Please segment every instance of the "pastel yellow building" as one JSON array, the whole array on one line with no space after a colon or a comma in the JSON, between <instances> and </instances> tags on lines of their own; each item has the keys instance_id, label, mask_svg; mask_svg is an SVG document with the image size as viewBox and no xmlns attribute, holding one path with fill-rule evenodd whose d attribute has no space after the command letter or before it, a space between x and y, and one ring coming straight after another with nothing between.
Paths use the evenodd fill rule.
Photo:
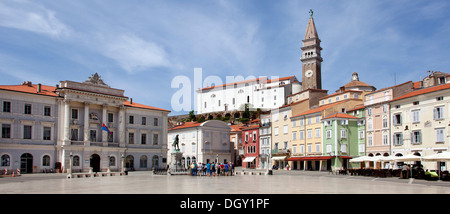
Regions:
<instances>
[{"instance_id":1,"label":"pastel yellow building","mask_svg":"<svg viewBox=\"0 0 450 214\"><path fill-rule=\"evenodd\" d=\"M390 104L391 113L392 155L401 156L412 154L424 157L445 151L449 151L450 146L450 142L449 138L450 134L450 107L449 103L450 97L450 84L442 84L440 85L428 87L408 93L393 100ZM439 169L438 162L434 162L422 161L421 163L425 169ZM441 165L442 168L447 169L446 163Z\"/></svg>"}]
</instances>

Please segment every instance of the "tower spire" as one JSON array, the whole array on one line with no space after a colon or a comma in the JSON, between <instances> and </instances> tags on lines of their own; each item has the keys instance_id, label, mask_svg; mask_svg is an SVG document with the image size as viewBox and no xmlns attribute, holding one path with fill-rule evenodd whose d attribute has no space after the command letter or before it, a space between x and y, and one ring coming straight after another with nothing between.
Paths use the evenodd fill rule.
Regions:
<instances>
[{"instance_id":1,"label":"tower spire","mask_svg":"<svg viewBox=\"0 0 450 214\"><path fill-rule=\"evenodd\" d=\"M311 9L309 12L310 15L304 39L302 40L303 44L301 48L302 52L302 55L300 59L302 63L302 86L303 90L312 88L313 89L321 89L321 63L323 60L321 56L321 50L320 41L315 25L313 17L313 12Z\"/></svg>"}]
</instances>

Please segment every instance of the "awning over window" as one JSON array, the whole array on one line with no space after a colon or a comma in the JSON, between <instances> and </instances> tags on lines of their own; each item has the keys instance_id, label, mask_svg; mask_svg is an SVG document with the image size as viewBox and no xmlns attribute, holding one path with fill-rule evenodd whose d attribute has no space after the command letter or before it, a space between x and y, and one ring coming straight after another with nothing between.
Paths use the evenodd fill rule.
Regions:
<instances>
[{"instance_id":1,"label":"awning over window","mask_svg":"<svg viewBox=\"0 0 450 214\"><path fill-rule=\"evenodd\" d=\"M283 160L287 157L285 156L276 156L272 157L272 160Z\"/></svg>"},{"instance_id":2,"label":"awning over window","mask_svg":"<svg viewBox=\"0 0 450 214\"><path fill-rule=\"evenodd\" d=\"M251 162L257 157L247 157L242 161L245 162Z\"/></svg>"}]
</instances>

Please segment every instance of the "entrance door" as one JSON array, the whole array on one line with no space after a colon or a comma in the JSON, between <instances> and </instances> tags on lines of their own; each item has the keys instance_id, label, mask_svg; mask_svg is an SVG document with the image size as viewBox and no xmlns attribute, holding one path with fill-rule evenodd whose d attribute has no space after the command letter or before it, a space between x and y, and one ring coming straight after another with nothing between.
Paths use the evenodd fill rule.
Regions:
<instances>
[{"instance_id":1,"label":"entrance door","mask_svg":"<svg viewBox=\"0 0 450 214\"><path fill-rule=\"evenodd\" d=\"M99 172L100 170L100 156L96 154L93 154L90 159L90 167L92 167L94 173L95 172Z\"/></svg>"},{"instance_id":2,"label":"entrance door","mask_svg":"<svg viewBox=\"0 0 450 214\"><path fill-rule=\"evenodd\" d=\"M32 173L33 161L33 157L32 155L28 153L24 153L21 157L21 162L20 169L21 173Z\"/></svg>"}]
</instances>

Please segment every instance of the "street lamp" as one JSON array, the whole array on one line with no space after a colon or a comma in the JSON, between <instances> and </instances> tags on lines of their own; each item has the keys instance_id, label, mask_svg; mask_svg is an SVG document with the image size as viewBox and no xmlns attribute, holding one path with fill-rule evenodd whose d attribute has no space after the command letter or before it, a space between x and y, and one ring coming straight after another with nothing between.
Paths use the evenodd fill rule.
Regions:
<instances>
[{"instance_id":1,"label":"street lamp","mask_svg":"<svg viewBox=\"0 0 450 214\"><path fill-rule=\"evenodd\" d=\"M69 170L67 178L72 178L72 171L73 159L73 155L71 151L69 157Z\"/></svg>"}]
</instances>

